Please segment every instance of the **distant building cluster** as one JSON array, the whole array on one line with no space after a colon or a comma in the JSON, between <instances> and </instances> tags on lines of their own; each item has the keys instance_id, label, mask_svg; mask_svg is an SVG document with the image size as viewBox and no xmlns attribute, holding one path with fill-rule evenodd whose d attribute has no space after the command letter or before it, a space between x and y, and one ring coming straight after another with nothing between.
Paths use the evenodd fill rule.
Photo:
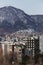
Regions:
<instances>
[{"instance_id":1,"label":"distant building cluster","mask_svg":"<svg viewBox=\"0 0 43 65\"><path fill-rule=\"evenodd\" d=\"M27 63L33 63L31 62L36 63L38 60L40 52L41 53L42 53L40 49L40 45L41 39L40 41L40 36L35 34L29 34L29 36L27 32L27 34L25 34L21 32L16 32L18 33L8 34L1 36L0 34L0 56L4 55L2 56L10 55L11 57L10 56L10 60L13 64L13 61L15 61L15 56L17 61L18 59L18 62L24 64L25 65ZM42 57L42 56L41 55L41 57Z\"/></svg>"},{"instance_id":2,"label":"distant building cluster","mask_svg":"<svg viewBox=\"0 0 43 65\"><path fill-rule=\"evenodd\" d=\"M0 36L0 51L3 55L13 53L11 52L16 53L17 57L18 60L21 61L22 61L22 56L23 54L27 56L33 56L33 57L37 55L38 53L39 55L39 36L37 35L27 35L29 36L26 35L22 36L22 34L18 36L19 35L13 34L10 35Z\"/></svg>"}]
</instances>

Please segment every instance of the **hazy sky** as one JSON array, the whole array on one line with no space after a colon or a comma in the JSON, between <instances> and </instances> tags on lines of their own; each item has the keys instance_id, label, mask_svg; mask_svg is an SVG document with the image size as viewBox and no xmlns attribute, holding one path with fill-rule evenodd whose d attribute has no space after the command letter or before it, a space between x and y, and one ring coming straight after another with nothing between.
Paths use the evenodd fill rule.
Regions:
<instances>
[{"instance_id":1,"label":"hazy sky","mask_svg":"<svg viewBox=\"0 0 43 65\"><path fill-rule=\"evenodd\" d=\"M43 0L0 0L0 7L6 6L10 6L8 5L13 6L15 6L13 7L19 8L23 10L28 14L30 15L31 14L43 14Z\"/></svg>"}]
</instances>

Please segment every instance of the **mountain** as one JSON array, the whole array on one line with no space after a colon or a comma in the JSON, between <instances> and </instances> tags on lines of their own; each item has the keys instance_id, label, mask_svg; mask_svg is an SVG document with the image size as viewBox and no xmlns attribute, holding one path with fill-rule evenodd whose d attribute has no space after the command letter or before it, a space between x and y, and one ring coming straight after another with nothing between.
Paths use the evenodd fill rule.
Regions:
<instances>
[{"instance_id":1,"label":"mountain","mask_svg":"<svg viewBox=\"0 0 43 65\"><path fill-rule=\"evenodd\" d=\"M21 30L29 30L29 29L33 30L37 32L41 32L42 34L43 30L43 15L29 15L27 14L23 11L17 8L11 6L8 6L0 8L0 33L11 32L13 32Z\"/></svg>"},{"instance_id":2,"label":"mountain","mask_svg":"<svg viewBox=\"0 0 43 65\"><path fill-rule=\"evenodd\" d=\"M32 17L35 21L36 25L36 31L38 31L42 33L43 33L43 15L31 15L31 19Z\"/></svg>"},{"instance_id":3,"label":"mountain","mask_svg":"<svg viewBox=\"0 0 43 65\"><path fill-rule=\"evenodd\" d=\"M25 12L17 8L10 6L6 6L8 7L4 7L0 8L0 30L1 34L3 32L12 32L20 30L29 29L34 29L35 30L36 29L36 25L33 18L31 18L31 16L26 14Z\"/></svg>"}]
</instances>

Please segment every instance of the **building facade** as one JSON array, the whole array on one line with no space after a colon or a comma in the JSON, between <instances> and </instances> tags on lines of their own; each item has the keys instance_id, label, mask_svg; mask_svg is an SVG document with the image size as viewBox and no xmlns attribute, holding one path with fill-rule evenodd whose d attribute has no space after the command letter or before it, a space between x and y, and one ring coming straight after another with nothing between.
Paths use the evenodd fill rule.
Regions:
<instances>
[{"instance_id":1,"label":"building facade","mask_svg":"<svg viewBox=\"0 0 43 65\"><path fill-rule=\"evenodd\" d=\"M34 56L38 54L39 52L39 37L37 36L32 36L34 37L29 37L27 40L26 46L25 55L32 56Z\"/></svg>"}]
</instances>

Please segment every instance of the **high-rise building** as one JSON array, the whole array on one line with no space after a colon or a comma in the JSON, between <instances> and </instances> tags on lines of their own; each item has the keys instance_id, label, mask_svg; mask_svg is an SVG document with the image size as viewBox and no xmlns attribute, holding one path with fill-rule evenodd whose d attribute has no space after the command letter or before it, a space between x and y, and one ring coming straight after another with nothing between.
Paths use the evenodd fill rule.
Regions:
<instances>
[{"instance_id":1,"label":"high-rise building","mask_svg":"<svg viewBox=\"0 0 43 65\"><path fill-rule=\"evenodd\" d=\"M29 56L32 55L30 56L34 56L38 54L39 54L39 36L31 36L33 37L29 37L27 40L26 47L25 54Z\"/></svg>"},{"instance_id":2,"label":"high-rise building","mask_svg":"<svg viewBox=\"0 0 43 65\"><path fill-rule=\"evenodd\" d=\"M25 48L23 50L23 56L22 60L26 60L22 62L25 64L23 65L25 65L27 61L36 63L38 61L39 49L39 36L30 36L30 38L29 36L27 40L23 40L28 42L25 44ZM29 56L30 59L28 59ZM32 60L32 58L33 58L33 59Z\"/></svg>"}]
</instances>

